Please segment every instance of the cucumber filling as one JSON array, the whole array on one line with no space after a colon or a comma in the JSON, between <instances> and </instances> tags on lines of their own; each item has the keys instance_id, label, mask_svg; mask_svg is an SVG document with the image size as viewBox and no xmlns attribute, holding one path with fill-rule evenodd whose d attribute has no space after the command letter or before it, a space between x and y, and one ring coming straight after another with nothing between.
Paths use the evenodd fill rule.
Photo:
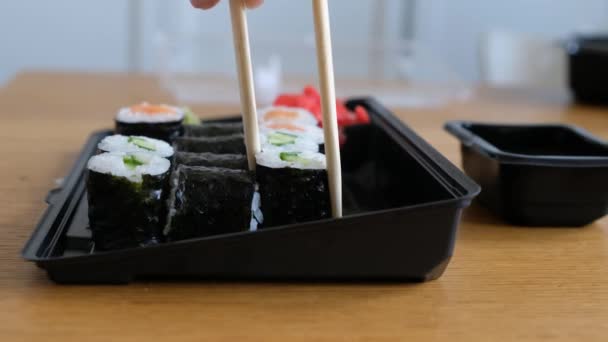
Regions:
<instances>
[{"instance_id":1,"label":"cucumber filling","mask_svg":"<svg viewBox=\"0 0 608 342\"><path fill-rule=\"evenodd\" d=\"M268 138L269 143L275 146L282 146L286 145L295 144L297 137L296 135L280 132L275 132L271 134L270 134Z\"/></svg>"},{"instance_id":2,"label":"cucumber filling","mask_svg":"<svg viewBox=\"0 0 608 342\"><path fill-rule=\"evenodd\" d=\"M182 108L184 112L184 119L183 123L186 125L200 125L201 121L199 117L189 108L187 107L183 107L185 108Z\"/></svg>"},{"instance_id":3,"label":"cucumber filling","mask_svg":"<svg viewBox=\"0 0 608 342\"><path fill-rule=\"evenodd\" d=\"M156 151L156 149L154 145L149 141L143 138L139 137L129 137L128 139L128 143L131 143L143 149L150 151Z\"/></svg>"},{"instance_id":4,"label":"cucumber filling","mask_svg":"<svg viewBox=\"0 0 608 342\"><path fill-rule=\"evenodd\" d=\"M127 155L123 157L123 162L126 167L131 170L133 170L137 167L145 164L145 162L141 160L140 160L134 155Z\"/></svg>"},{"instance_id":5,"label":"cucumber filling","mask_svg":"<svg viewBox=\"0 0 608 342\"><path fill-rule=\"evenodd\" d=\"M299 163L303 165L308 165L312 162L309 159L301 157L301 152L281 152L279 156L282 161L297 163Z\"/></svg>"}]
</instances>

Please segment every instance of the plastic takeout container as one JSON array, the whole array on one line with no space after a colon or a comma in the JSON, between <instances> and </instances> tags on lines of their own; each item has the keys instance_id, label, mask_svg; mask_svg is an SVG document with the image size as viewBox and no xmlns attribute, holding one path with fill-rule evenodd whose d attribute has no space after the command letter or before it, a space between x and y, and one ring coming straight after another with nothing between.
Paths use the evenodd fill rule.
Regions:
<instances>
[{"instance_id":1,"label":"plastic takeout container","mask_svg":"<svg viewBox=\"0 0 608 342\"><path fill-rule=\"evenodd\" d=\"M568 41L567 49L569 64L569 85L576 100L580 102L587 103L608 105L608 93L605 86L608 81L608 41L608 35L597 35L595 36L577 36Z\"/></svg>"},{"instance_id":2,"label":"plastic takeout container","mask_svg":"<svg viewBox=\"0 0 608 342\"><path fill-rule=\"evenodd\" d=\"M97 143L111 131L97 132L90 137L62 188L51 192L47 200L49 206L23 251L23 257L46 270L52 279L61 283L126 283L137 278L174 278L254 280L362 280L423 281L438 278L446 268L452 255L461 212L480 191L478 186L377 102L367 99L350 100L348 106L363 105L369 110L372 121L371 125L347 127L347 141L342 150L345 217L260 230L194 239L146 247L104 252L93 252L88 226L85 181L86 162L95 151Z\"/></svg>"},{"instance_id":3,"label":"plastic takeout container","mask_svg":"<svg viewBox=\"0 0 608 342\"><path fill-rule=\"evenodd\" d=\"M446 124L446 129L461 141L462 160L465 172L481 185L483 190L478 199L482 204L508 221L516 224L530 226L584 226L604 216L608 211L608 145L580 128L567 125L504 125L454 121Z\"/></svg>"}]
</instances>

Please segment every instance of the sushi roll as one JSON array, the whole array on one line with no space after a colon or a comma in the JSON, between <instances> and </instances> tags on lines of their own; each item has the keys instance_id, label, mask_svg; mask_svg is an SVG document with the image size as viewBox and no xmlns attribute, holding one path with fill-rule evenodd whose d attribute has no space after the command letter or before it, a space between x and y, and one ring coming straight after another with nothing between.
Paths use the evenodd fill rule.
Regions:
<instances>
[{"instance_id":1,"label":"sushi roll","mask_svg":"<svg viewBox=\"0 0 608 342\"><path fill-rule=\"evenodd\" d=\"M168 241L175 241L192 238L246 231L250 230L252 218L252 203L254 198L255 184L253 175L248 171L209 167L195 167L182 165L178 167L175 187L172 191L170 202L170 208L164 233Z\"/></svg>"},{"instance_id":2,"label":"sushi roll","mask_svg":"<svg viewBox=\"0 0 608 342\"><path fill-rule=\"evenodd\" d=\"M269 131L265 134L260 134L260 138L262 150L300 151L319 152L319 145L312 140L303 135L296 134L278 131Z\"/></svg>"},{"instance_id":3,"label":"sushi roll","mask_svg":"<svg viewBox=\"0 0 608 342\"><path fill-rule=\"evenodd\" d=\"M144 136L171 142L183 133L183 122L185 114L181 108L165 105L152 105L144 102L140 104L120 109L115 119L115 130L117 134L132 136Z\"/></svg>"},{"instance_id":4,"label":"sushi roll","mask_svg":"<svg viewBox=\"0 0 608 342\"><path fill-rule=\"evenodd\" d=\"M262 109L258 112L259 119L262 124L285 122L308 125L314 126L318 126L318 121L314 115L305 109L288 107L277 107L275 106Z\"/></svg>"},{"instance_id":5,"label":"sushi roll","mask_svg":"<svg viewBox=\"0 0 608 342\"><path fill-rule=\"evenodd\" d=\"M171 157L174 153L173 147L164 141L141 136L134 136L112 135L104 138L98 145L98 149L103 152L120 152L131 153L140 152L149 153L167 158Z\"/></svg>"},{"instance_id":6,"label":"sushi roll","mask_svg":"<svg viewBox=\"0 0 608 342\"><path fill-rule=\"evenodd\" d=\"M257 163L256 175L261 197L261 207L264 218L264 227L269 227L330 218L331 210L325 155L318 153L306 151L302 152L288 151L281 152L272 150L262 152L256 155Z\"/></svg>"},{"instance_id":7,"label":"sushi roll","mask_svg":"<svg viewBox=\"0 0 608 342\"><path fill-rule=\"evenodd\" d=\"M100 154L92 157L88 163L87 189L89 209L88 214L91 231L96 250L112 250L133 247L153 245L160 241L166 210L163 192L168 182L170 163L167 159L147 153L119 153L115 152Z\"/></svg>"},{"instance_id":8,"label":"sushi roll","mask_svg":"<svg viewBox=\"0 0 608 342\"><path fill-rule=\"evenodd\" d=\"M217 167L240 170L248 170L248 164L246 156L242 154L224 154L202 153L179 152L175 154L174 161L174 165L197 166Z\"/></svg>"},{"instance_id":9,"label":"sushi roll","mask_svg":"<svg viewBox=\"0 0 608 342\"><path fill-rule=\"evenodd\" d=\"M185 137L181 137L175 140L174 145L174 150L182 152L205 153L228 154L245 154L246 150L244 138L243 134L235 134L235 135L201 138Z\"/></svg>"},{"instance_id":10,"label":"sushi roll","mask_svg":"<svg viewBox=\"0 0 608 342\"><path fill-rule=\"evenodd\" d=\"M212 137L230 135L239 134L243 134L244 130L242 122L236 122L234 123L204 123L200 125L195 125L185 126L184 136L189 137Z\"/></svg>"}]
</instances>

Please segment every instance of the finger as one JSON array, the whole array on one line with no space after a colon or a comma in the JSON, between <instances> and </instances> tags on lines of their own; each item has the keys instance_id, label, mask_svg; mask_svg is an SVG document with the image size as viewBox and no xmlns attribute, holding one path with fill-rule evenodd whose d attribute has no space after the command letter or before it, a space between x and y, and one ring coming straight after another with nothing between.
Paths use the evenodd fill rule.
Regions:
<instances>
[{"instance_id":1,"label":"finger","mask_svg":"<svg viewBox=\"0 0 608 342\"><path fill-rule=\"evenodd\" d=\"M215 6L220 0L191 0L191 3L194 7L202 9L209 9Z\"/></svg>"},{"instance_id":2,"label":"finger","mask_svg":"<svg viewBox=\"0 0 608 342\"><path fill-rule=\"evenodd\" d=\"M245 0L245 3L247 7L253 9L251 8L256 8L260 6L264 3L264 0Z\"/></svg>"}]
</instances>

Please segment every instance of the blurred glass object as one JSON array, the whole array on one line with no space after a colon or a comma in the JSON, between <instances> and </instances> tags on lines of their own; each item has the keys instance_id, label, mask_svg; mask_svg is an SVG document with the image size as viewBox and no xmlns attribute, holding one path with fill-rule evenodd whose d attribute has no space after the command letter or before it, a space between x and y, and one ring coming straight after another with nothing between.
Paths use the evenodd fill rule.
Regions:
<instances>
[{"instance_id":1,"label":"blurred glass object","mask_svg":"<svg viewBox=\"0 0 608 342\"><path fill-rule=\"evenodd\" d=\"M565 50L563 44L555 40L544 39L536 36L504 31L493 31L486 34L482 42L481 55L482 81L493 86L508 87L524 87L541 88L562 89L566 87L567 71L567 62Z\"/></svg>"},{"instance_id":2,"label":"blurred glass object","mask_svg":"<svg viewBox=\"0 0 608 342\"><path fill-rule=\"evenodd\" d=\"M335 0L332 4L333 45L338 96L375 96L389 106L435 106L444 102L468 97L470 90L461 77L449 67L440 56L435 55L411 38L412 34L410 24L404 25L403 20L412 20L413 15L407 16L414 1L373 0L358 1L354 7L351 1ZM163 85L173 93L178 101L186 103L238 103L233 46L225 3L215 10L214 16L187 8L168 10L169 3L160 7L156 44L157 68ZM309 1L269 3L259 10L249 12L250 37L259 105L268 105L278 92L298 92L307 84L317 84L314 34ZM276 11L283 11L285 15L276 18ZM275 18L263 11L272 12L275 5ZM348 16L338 11L349 8Z\"/></svg>"}]
</instances>

